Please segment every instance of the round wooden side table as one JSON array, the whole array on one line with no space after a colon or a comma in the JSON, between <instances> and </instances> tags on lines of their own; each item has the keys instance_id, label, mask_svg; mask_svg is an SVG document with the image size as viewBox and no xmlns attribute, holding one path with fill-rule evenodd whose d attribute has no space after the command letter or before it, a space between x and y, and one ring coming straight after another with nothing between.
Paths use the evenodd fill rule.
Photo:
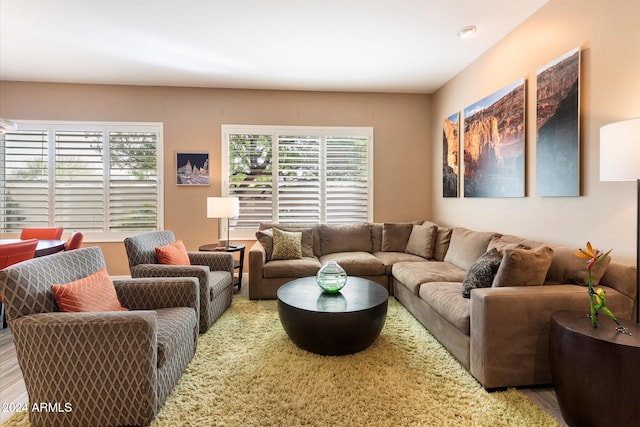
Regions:
<instances>
[{"instance_id":1,"label":"round wooden side table","mask_svg":"<svg viewBox=\"0 0 640 427\"><path fill-rule=\"evenodd\" d=\"M552 314L550 325L549 344L551 373L559 405L565 422L571 426L614 426L619 427L640 425L640 416L638 412L640 405L640 326L630 321L621 321L633 335L617 333L615 323L603 314L599 315L598 328L593 328L585 312L571 311L560 311Z\"/></svg>"}]
</instances>

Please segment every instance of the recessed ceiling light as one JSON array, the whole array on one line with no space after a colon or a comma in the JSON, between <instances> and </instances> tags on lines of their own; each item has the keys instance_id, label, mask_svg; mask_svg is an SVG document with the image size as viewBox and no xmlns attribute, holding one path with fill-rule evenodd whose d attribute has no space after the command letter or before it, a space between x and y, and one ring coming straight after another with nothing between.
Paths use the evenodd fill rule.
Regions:
<instances>
[{"instance_id":1,"label":"recessed ceiling light","mask_svg":"<svg viewBox=\"0 0 640 427\"><path fill-rule=\"evenodd\" d=\"M465 26L459 30L458 35L461 38L468 38L475 34L477 30L477 27L473 26Z\"/></svg>"}]
</instances>

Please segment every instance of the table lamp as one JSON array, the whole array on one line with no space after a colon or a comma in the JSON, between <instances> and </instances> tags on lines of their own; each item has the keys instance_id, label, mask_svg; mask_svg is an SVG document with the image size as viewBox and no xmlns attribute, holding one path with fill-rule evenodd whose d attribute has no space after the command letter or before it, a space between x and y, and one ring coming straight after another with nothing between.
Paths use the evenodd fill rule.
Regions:
<instances>
[{"instance_id":1,"label":"table lamp","mask_svg":"<svg viewBox=\"0 0 640 427\"><path fill-rule=\"evenodd\" d=\"M227 237L225 246L228 251L230 247L229 242L230 231L229 224L229 219L239 216L239 197L207 197L207 218L218 218L218 236L220 236L220 218L227 218ZM222 246L222 241L219 241L219 245Z\"/></svg>"},{"instance_id":2,"label":"table lamp","mask_svg":"<svg viewBox=\"0 0 640 427\"><path fill-rule=\"evenodd\" d=\"M640 264L640 117L628 120L613 123L600 127L600 181L637 181L636 242L636 283L635 322L640 322L639 294L640 290L640 276L637 271Z\"/></svg>"}]
</instances>

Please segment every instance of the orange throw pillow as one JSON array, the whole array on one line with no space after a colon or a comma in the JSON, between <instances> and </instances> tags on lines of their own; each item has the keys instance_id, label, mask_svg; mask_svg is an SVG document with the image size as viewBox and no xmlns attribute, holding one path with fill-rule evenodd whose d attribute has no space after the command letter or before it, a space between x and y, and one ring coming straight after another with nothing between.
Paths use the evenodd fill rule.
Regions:
<instances>
[{"instance_id":1,"label":"orange throw pillow","mask_svg":"<svg viewBox=\"0 0 640 427\"><path fill-rule=\"evenodd\" d=\"M88 312L111 311L128 311L119 302L112 280L104 269L101 269L96 272L84 278L64 284L54 284L50 286L55 300L61 312Z\"/></svg>"},{"instance_id":2,"label":"orange throw pillow","mask_svg":"<svg viewBox=\"0 0 640 427\"><path fill-rule=\"evenodd\" d=\"M187 252L186 248L181 240L178 240L168 245L157 247L155 248L156 256L161 264L174 265L191 265Z\"/></svg>"}]
</instances>

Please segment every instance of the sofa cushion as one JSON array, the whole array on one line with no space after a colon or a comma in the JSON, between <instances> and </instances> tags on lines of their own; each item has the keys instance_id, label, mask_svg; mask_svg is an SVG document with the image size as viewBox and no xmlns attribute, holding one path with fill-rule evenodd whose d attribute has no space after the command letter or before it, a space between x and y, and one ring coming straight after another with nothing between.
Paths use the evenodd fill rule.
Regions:
<instances>
[{"instance_id":1,"label":"sofa cushion","mask_svg":"<svg viewBox=\"0 0 640 427\"><path fill-rule=\"evenodd\" d=\"M298 277L314 276L321 267L321 265L318 259L314 257L302 257L304 258L289 260L273 260L264 264L262 272L264 278L275 278Z\"/></svg>"},{"instance_id":2,"label":"sofa cushion","mask_svg":"<svg viewBox=\"0 0 640 427\"><path fill-rule=\"evenodd\" d=\"M114 311L128 311L119 302L114 285L111 279L108 275L105 269L101 269L81 279L64 284L51 284L51 290L59 310L63 312L91 312Z\"/></svg>"},{"instance_id":3,"label":"sofa cushion","mask_svg":"<svg viewBox=\"0 0 640 427\"><path fill-rule=\"evenodd\" d=\"M531 249L531 247L520 242L515 242L505 239L501 236L496 236L491 239L487 248L487 252L495 248L498 252L503 253L507 249Z\"/></svg>"},{"instance_id":4,"label":"sofa cushion","mask_svg":"<svg viewBox=\"0 0 640 427\"><path fill-rule=\"evenodd\" d=\"M181 239L169 244L155 248L156 257L161 264L174 265L191 265L190 260L186 249Z\"/></svg>"},{"instance_id":5,"label":"sofa cushion","mask_svg":"<svg viewBox=\"0 0 640 427\"><path fill-rule=\"evenodd\" d=\"M587 268L587 261L576 256L577 249L573 249L568 247L554 247L552 261L546 279L549 284L560 283L570 283L587 286L588 285ZM592 268L592 280L593 286L597 286L605 272L611 260L610 255Z\"/></svg>"},{"instance_id":6,"label":"sofa cushion","mask_svg":"<svg viewBox=\"0 0 640 427\"><path fill-rule=\"evenodd\" d=\"M527 239L512 235L507 235L501 234L496 238L500 241L506 243L506 244L511 243L520 244L526 247L533 249L541 247L548 246L546 243L539 241Z\"/></svg>"},{"instance_id":7,"label":"sofa cushion","mask_svg":"<svg viewBox=\"0 0 640 427\"><path fill-rule=\"evenodd\" d=\"M543 285L552 260L553 250L548 247L543 247L532 250L522 249L505 249L502 260L493 283L493 287L522 286L536 286Z\"/></svg>"},{"instance_id":8,"label":"sofa cushion","mask_svg":"<svg viewBox=\"0 0 640 427\"><path fill-rule=\"evenodd\" d=\"M413 227L413 223L384 223L383 228L381 252L405 252Z\"/></svg>"},{"instance_id":9,"label":"sofa cushion","mask_svg":"<svg viewBox=\"0 0 640 427\"><path fill-rule=\"evenodd\" d=\"M421 285L419 289L419 296L423 300L461 332L468 336L470 335L470 315L471 303L470 299L462 298L461 283L457 282L432 282Z\"/></svg>"},{"instance_id":10,"label":"sofa cushion","mask_svg":"<svg viewBox=\"0 0 640 427\"><path fill-rule=\"evenodd\" d=\"M340 252L372 252L372 247L370 230L370 226L367 222L360 224L340 225L330 224L320 224L320 243L322 255Z\"/></svg>"},{"instance_id":11,"label":"sofa cushion","mask_svg":"<svg viewBox=\"0 0 640 427\"><path fill-rule=\"evenodd\" d=\"M320 236L319 229L320 225L316 223L260 223L259 230L266 230L276 228L286 231L299 231L303 232L303 256L319 256L321 252L320 247ZM306 235L306 230L310 230L311 242L309 245L311 246L311 252L307 252L308 235Z\"/></svg>"},{"instance_id":12,"label":"sofa cushion","mask_svg":"<svg viewBox=\"0 0 640 427\"><path fill-rule=\"evenodd\" d=\"M470 298L470 293L472 289L481 288L486 288L491 287L501 262L503 255L495 248L494 248L484 253L470 268L463 281L462 288L462 294L464 298Z\"/></svg>"},{"instance_id":13,"label":"sofa cushion","mask_svg":"<svg viewBox=\"0 0 640 427\"><path fill-rule=\"evenodd\" d=\"M420 284L430 282L457 282L461 285L467 271L448 263L436 261L425 261L423 262L401 262L394 264L392 271L393 277L404 285L410 290L417 295Z\"/></svg>"},{"instance_id":14,"label":"sofa cushion","mask_svg":"<svg viewBox=\"0 0 640 427\"><path fill-rule=\"evenodd\" d=\"M330 261L335 261L346 271L347 275L356 276L368 276L385 275L385 267L381 260L380 260L373 255L367 252L339 252L337 253L330 253L319 258L322 265L323 265Z\"/></svg>"},{"instance_id":15,"label":"sofa cushion","mask_svg":"<svg viewBox=\"0 0 640 427\"><path fill-rule=\"evenodd\" d=\"M384 224L382 223L371 223L370 227L370 231L372 243L372 252L380 252L382 249L382 236Z\"/></svg>"},{"instance_id":16,"label":"sofa cushion","mask_svg":"<svg viewBox=\"0 0 640 427\"><path fill-rule=\"evenodd\" d=\"M443 261L448 249L450 242L452 232L451 228L438 227L434 251L433 259L437 261Z\"/></svg>"},{"instance_id":17,"label":"sofa cushion","mask_svg":"<svg viewBox=\"0 0 640 427\"><path fill-rule=\"evenodd\" d=\"M427 221L420 225L413 225L411 232L405 251L410 254L416 255L428 259L433 258L434 254L436 240L438 233L438 228L436 224Z\"/></svg>"},{"instance_id":18,"label":"sofa cushion","mask_svg":"<svg viewBox=\"0 0 640 427\"><path fill-rule=\"evenodd\" d=\"M314 257L313 245L314 237L314 232L312 228L299 228L297 229L293 227L277 227L278 229L286 231L297 231L302 233L301 249L303 257ZM273 244L273 228L256 231L256 238L261 243L264 248L266 253L267 261L272 260Z\"/></svg>"},{"instance_id":19,"label":"sofa cushion","mask_svg":"<svg viewBox=\"0 0 640 427\"><path fill-rule=\"evenodd\" d=\"M385 266L385 274L390 275L394 264L400 262L422 262L426 260L419 256L403 252L374 252L374 256L380 260Z\"/></svg>"},{"instance_id":20,"label":"sofa cushion","mask_svg":"<svg viewBox=\"0 0 640 427\"><path fill-rule=\"evenodd\" d=\"M482 232L470 230L463 227L457 227L452 230L450 245L444 258L444 261L455 265L467 271L479 257L487 251L488 244L496 234L492 232Z\"/></svg>"},{"instance_id":21,"label":"sofa cushion","mask_svg":"<svg viewBox=\"0 0 640 427\"><path fill-rule=\"evenodd\" d=\"M302 258L302 247L301 249L302 236L302 232L290 232L277 229L273 229L273 245L272 260L280 260L297 259Z\"/></svg>"}]
</instances>

